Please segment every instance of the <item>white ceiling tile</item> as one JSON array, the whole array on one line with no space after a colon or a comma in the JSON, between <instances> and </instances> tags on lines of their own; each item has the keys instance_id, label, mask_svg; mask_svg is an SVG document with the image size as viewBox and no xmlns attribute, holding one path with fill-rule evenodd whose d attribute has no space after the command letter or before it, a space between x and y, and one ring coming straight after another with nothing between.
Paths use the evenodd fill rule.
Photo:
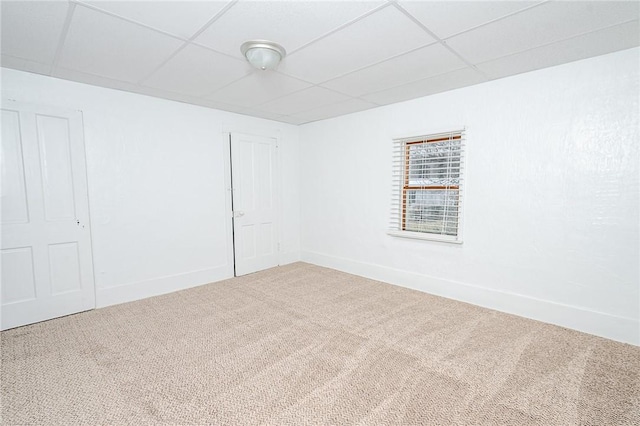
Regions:
<instances>
[{"instance_id":1,"label":"white ceiling tile","mask_svg":"<svg viewBox=\"0 0 640 426\"><path fill-rule=\"evenodd\" d=\"M130 82L116 80L80 71L69 69L62 67L57 67L52 73L53 77L65 79L98 86L121 90L133 91L137 91L136 85Z\"/></svg>"},{"instance_id":2,"label":"white ceiling tile","mask_svg":"<svg viewBox=\"0 0 640 426\"><path fill-rule=\"evenodd\" d=\"M578 60L638 46L640 30L639 21L633 21L625 24L618 25L562 41L501 58L478 65L479 69L486 73L492 79L508 76Z\"/></svg>"},{"instance_id":3,"label":"white ceiling tile","mask_svg":"<svg viewBox=\"0 0 640 426\"><path fill-rule=\"evenodd\" d=\"M247 115L246 108L214 101L202 98L197 98L196 102L190 102L198 105L219 110Z\"/></svg>"},{"instance_id":4,"label":"white ceiling tile","mask_svg":"<svg viewBox=\"0 0 640 426\"><path fill-rule=\"evenodd\" d=\"M239 113L244 115L270 120L291 124L300 124L303 122L299 119L288 116L273 113L266 111L249 108L243 108Z\"/></svg>"},{"instance_id":5,"label":"white ceiling tile","mask_svg":"<svg viewBox=\"0 0 640 426\"><path fill-rule=\"evenodd\" d=\"M471 68L465 68L459 70L425 79L382 91L363 96L361 97L368 101L381 105L404 101L471 85L487 81L481 74Z\"/></svg>"},{"instance_id":6,"label":"white ceiling tile","mask_svg":"<svg viewBox=\"0 0 640 426\"><path fill-rule=\"evenodd\" d=\"M295 119L303 120L305 123L334 117L377 107L378 105L358 99L351 99L336 104L332 104L297 114L289 116Z\"/></svg>"},{"instance_id":7,"label":"white ceiling tile","mask_svg":"<svg viewBox=\"0 0 640 426\"><path fill-rule=\"evenodd\" d=\"M320 107L326 105L343 101L350 99L346 96L320 87L312 87L283 97L259 106L253 109L271 112L283 115L290 115Z\"/></svg>"},{"instance_id":8,"label":"white ceiling tile","mask_svg":"<svg viewBox=\"0 0 640 426\"><path fill-rule=\"evenodd\" d=\"M98 86L127 91L149 96L186 103L233 112L239 112L241 108L231 105L178 93L167 91L157 88L136 85L132 83L114 80L86 73L58 67L52 76L61 78Z\"/></svg>"},{"instance_id":9,"label":"white ceiling tile","mask_svg":"<svg viewBox=\"0 0 640 426\"><path fill-rule=\"evenodd\" d=\"M220 89L209 96L207 98L236 105L248 107L252 107L303 89L311 86L310 84L294 78L270 71L254 71L253 73Z\"/></svg>"},{"instance_id":10,"label":"white ceiling tile","mask_svg":"<svg viewBox=\"0 0 640 426\"><path fill-rule=\"evenodd\" d=\"M53 62L66 17L69 4L65 1L2 1L0 5L1 11L1 50L2 54L50 65Z\"/></svg>"},{"instance_id":11,"label":"white ceiling tile","mask_svg":"<svg viewBox=\"0 0 640 426\"><path fill-rule=\"evenodd\" d=\"M441 38L445 38L450 36L534 5L541 1L491 1L477 0L475 1L399 1L400 5L423 24Z\"/></svg>"},{"instance_id":12,"label":"white ceiling tile","mask_svg":"<svg viewBox=\"0 0 640 426\"><path fill-rule=\"evenodd\" d=\"M252 116L271 120L280 121L290 123L292 119L287 116L282 115L260 110L255 110L250 108L246 108L243 113Z\"/></svg>"},{"instance_id":13,"label":"white ceiling tile","mask_svg":"<svg viewBox=\"0 0 640 426\"><path fill-rule=\"evenodd\" d=\"M150 73L176 50L183 42L155 31L81 6L76 6L64 47L58 64L62 67L118 80L136 82Z\"/></svg>"},{"instance_id":14,"label":"white ceiling tile","mask_svg":"<svg viewBox=\"0 0 640 426\"><path fill-rule=\"evenodd\" d=\"M447 43L465 58L473 63L480 63L574 36L631 20L638 17L640 1L593 1L589 2L575 1L564 2L549 2L449 39Z\"/></svg>"},{"instance_id":15,"label":"white ceiling tile","mask_svg":"<svg viewBox=\"0 0 640 426\"><path fill-rule=\"evenodd\" d=\"M381 61L410 50L431 43L435 40L417 25L394 7L387 7L333 34L310 45L286 58L280 65L279 71L316 83L331 79L355 70Z\"/></svg>"},{"instance_id":16,"label":"white ceiling tile","mask_svg":"<svg viewBox=\"0 0 640 426\"><path fill-rule=\"evenodd\" d=\"M49 75L51 68L51 64L43 64L38 62L32 61L26 59L18 58L7 55L0 55L0 66L8 68L40 74Z\"/></svg>"},{"instance_id":17,"label":"white ceiling tile","mask_svg":"<svg viewBox=\"0 0 640 426\"><path fill-rule=\"evenodd\" d=\"M222 52L242 58L240 47L244 41L255 39L265 39L280 43L289 53L314 39L350 21L384 3L383 1L240 1L232 7L197 38L194 41Z\"/></svg>"},{"instance_id":18,"label":"white ceiling tile","mask_svg":"<svg viewBox=\"0 0 640 426\"><path fill-rule=\"evenodd\" d=\"M458 69L467 66L462 60L440 44L434 44L355 72L322 84L324 86L349 95L358 97L364 94L378 91Z\"/></svg>"},{"instance_id":19,"label":"white ceiling tile","mask_svg":"<svg viewBox=\"0 0 640 426\"><path fill-rule=\"evenodd\" d=\"M304 120L289 116L287 116L282 119L278 120L275 121L281 121L285 123L296 125L300 125L305 123L305 121Z\"/></svg>"},{"instance_id":20,"label":"white ceiling tile","mask_svg":"<svg viewBox=\"0 0 640 426\"><path fill-rule=\"evenodd\" d=\"M258 117L272 120L289 124L296 125L304 124L304 121L290 116L283 116L279 118L271 118L267 116L262 117L259 113L254 116Z\"/></svg>"},{"instance_id":21,"label":"white ceiling tile","mask_svg":"<svg viewBox=\"0 0 640 426\"><path fill-rule=\"evenodd\" d=\"M143 82L144 85L174 92L202 97L227 84L246 75L253 70L247 62L226 56L195 45L188 45L179 52L151 76Z\"/></svg>"},{"instance_id":22,"label":"white ceiling tile","mask_svg":"<svg viewBox=\"0 0 640 426\"><path fill-rule=\"evenodd\" d=\"M83 2L115 14L181 37L188 38L192 36L226 5L228 1L127 1L93 0Z\"/></svg>"}]
</instances>

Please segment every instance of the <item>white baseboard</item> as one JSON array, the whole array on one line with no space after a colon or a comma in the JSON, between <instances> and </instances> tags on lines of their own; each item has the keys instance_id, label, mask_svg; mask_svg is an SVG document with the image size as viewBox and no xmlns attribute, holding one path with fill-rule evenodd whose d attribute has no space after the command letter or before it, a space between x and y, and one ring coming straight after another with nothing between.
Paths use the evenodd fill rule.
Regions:
<instances>
[{"instance_id":1,"label":"white baseboard","mask_svg":"<svg viewBox=\"0 0 640 426\"><path fill-rule=\"evenodd\" d=\"M484 287L448 280L363 262L303 250L301 254L302 261L330 268L384 282L496 310L572 329L622 342L640 346L640 323L637 319L622 317L518 294L500 291Z\"/></svg>"},{"instance_id":2,"label":"white baseboard","mask_svg":"<svg viewBox=\"0 0 640 426\"><path fill-rule=\"evenodd\" d=\"M300 261L300 257L301 255L299 251L295 251L297 252L288 252L280 253L279 256L279 265L285 265Z\"/></svg>"},{"instance_id":3,"label":"white baseboard","mask_svg":"<svg viewBox=\"0 0 640 426\"><path fill-rule=\"evenodd\" d=\"M136 282L119 286L102 288L96 288L96 308L100 308L113 305L143 299L194 287L234 277L233 276L233 268L228 266L219 267L194 271L182 274L161 277L145 281Z\"/></svg>"}]
</instances>

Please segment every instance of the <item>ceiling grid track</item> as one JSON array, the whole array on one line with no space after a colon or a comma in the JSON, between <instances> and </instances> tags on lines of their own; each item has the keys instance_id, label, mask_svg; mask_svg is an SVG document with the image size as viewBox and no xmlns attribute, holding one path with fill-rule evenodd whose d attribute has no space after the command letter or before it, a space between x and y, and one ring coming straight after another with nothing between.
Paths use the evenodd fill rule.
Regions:
<instances>
[{"instance_id":1,"label":"ceiling grid track","mask_svg":"<svg viewBox=\"0 0 640 426\"><path fill-rule=\"evenodd\" d=\"M487 21L479 25L474 26L448 36L442 40L452 39L451 38L479 29L486 26L503 20L530 10L538 7L550 2L552 0L544 0L535 4L518 10L499 17L492 20Z\"/></svg>"},{"instance_id":2,"label":"ceiling grid track","mask_svg":"<svg viewBox=\"0 0 640 426\"><path fill-rule=\"evenodd\" d=\"M442 39L434 33L417 19L410 13L400 5L394 2L393 5L402 13L413 22L421 28L428 34L432 37L445 48L461 60L470 68L477 72L487 80L489 79L488 76L469 61L452 48Z\"/></svg>"},{"instance_id":3,"label":"ceiling grid track","mask_svg":"<svg viewBox=\"0 0 640 426\"><path fill-rule=\"evenodd\" d=\"M214 51L216 53L222 54L226 56L230 56L225 54L193 42L197 37L201 34L238 2L238 0L232 0L209 20L197 31L192 36L185 40L185 43L177 49L164 61L160 64L150 73L135 83L140 85L156 73L160 69L180 52L190 44L191 44Z\"/></svg>"},{"instance_id":4,"label":"ceiling grid track","mask_svg":"<svg viewBox=\"0 0 640 426\"><path fill-rule=\"evenodd\" d=\"M60 57L62 53L69 29L75 11L76 3L70 0L68 7L66 16L62 31L59 39L54 58L50 68L49 75L53 75L57 69L57 65L59 61Z\"/></svg>"},{"instance_id":5,"label":"ceiling grid track","mask_svg":"<svg viewBox=\"0 0 640 426\"><path fill-rule=\"evenodd\" d=\"M153 31L164 35L181 41L185 41L186 39L177 35L157 28L143 23L139 21L129 18L120 15L85 2L78 0L68 0L69 2L106 15L122 20Z\"/></svg>"},{"instance_id":6,"label":"ceiling grid track","mask_svg":"<svg viewBox=\"0 0 640 426\"><path fill-rule=\"evenodd\" d=\"M366 18L379 11L391 6L392 3L386 3L375 8L337 27L293 50L288 54L290 56L299 51L313 44L354 24Z\"/></svg>"}]
</instances>

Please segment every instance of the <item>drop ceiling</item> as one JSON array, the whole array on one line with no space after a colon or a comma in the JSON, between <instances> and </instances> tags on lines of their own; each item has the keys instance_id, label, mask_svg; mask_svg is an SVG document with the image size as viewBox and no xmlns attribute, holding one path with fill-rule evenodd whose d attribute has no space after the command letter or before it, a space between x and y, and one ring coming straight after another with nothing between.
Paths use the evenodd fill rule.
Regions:
<instances>
[{"instance_id":1,"label":"drop ceiling","mask_svg":"<svg viewBox=\"0 0 640 426\"><path fill-rule=\"evenodd\" d=\"M301 124L437 93L640 45L639 1L205 1L2 1L1 66L295 124ZM289 53L275 72L252 69L240 52L241 43L252 38L278 41Z\"/></svg>"}]
</instances>

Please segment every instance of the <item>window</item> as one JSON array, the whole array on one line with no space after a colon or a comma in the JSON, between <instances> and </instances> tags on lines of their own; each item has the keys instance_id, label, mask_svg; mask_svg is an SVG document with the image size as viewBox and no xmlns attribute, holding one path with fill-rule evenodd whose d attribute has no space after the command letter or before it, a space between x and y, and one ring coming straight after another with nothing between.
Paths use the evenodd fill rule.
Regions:
<instances>
[{"instance_id":1,"label":"window","mask_svg":"<svg viewBox=\"0 0 640 426\"><path fill-rule=\"evenodd\" d=\"M462 193L464 157L464 131L454 131L417 137L394 140L393 167L393 184L391 226L390 235L461 243Z\"/></svg>"}]
</instances>

